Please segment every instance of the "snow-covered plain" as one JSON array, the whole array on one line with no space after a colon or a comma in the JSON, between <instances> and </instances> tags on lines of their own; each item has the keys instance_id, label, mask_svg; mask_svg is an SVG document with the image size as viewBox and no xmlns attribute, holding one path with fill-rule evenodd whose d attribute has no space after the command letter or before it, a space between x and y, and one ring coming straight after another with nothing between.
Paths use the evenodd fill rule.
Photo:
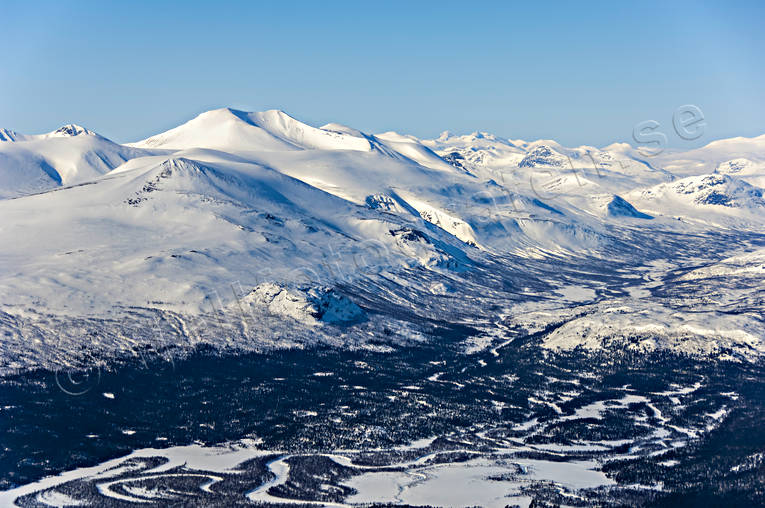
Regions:
<instances>
[{"instance_id":1,"label":"snow-covered plain","mask_svg":"<svg viewBox=\"0 0 765 508\"><path fill-rule=\"evenodd\" d=\"M761 236L765 231L765 136L717 141L699 149L647 158L628 145L566 148L553 141L508 140L484 133L424 140L392 132L372 135L336 123L313 128L278 110L254 113L223 109L206 112L175 129L129 145L119 145L75 124L37 137L0 130L0 332L0 371L7 373L37 367L83 366L83 349L89 361L133 354L138 347L189 349L201 342L224 348L261 349L327 342L338 346L383 348L380 337L393 344L423 339L414 317L452 320L472 325L484 333L466 348L475 351L507 341L509 330L538 331L551 324L561 325L541 343L549 349L600 348L615 344L638 350L667 349L719 358L756 360L763 352ZM716 286L735 277L743 310L720 313L718 305L736 305L730 294L714 296ZM693 308L670 290L690 280L707 282L686 287L700 303ZM594 261L614 268L611 281L587 270Z\"/></svg>"}]
</instances>

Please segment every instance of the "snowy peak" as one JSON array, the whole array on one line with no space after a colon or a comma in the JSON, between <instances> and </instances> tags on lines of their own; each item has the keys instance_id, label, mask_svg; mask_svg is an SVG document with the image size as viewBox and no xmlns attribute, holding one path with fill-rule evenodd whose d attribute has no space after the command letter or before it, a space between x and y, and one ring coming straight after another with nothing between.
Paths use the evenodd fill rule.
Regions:
<instances>
[{"instance_id":1,"label":"snowy peak","mask_svg":"<svg viewBox=\"0 0 765 508\"><path fill-rule=\"evenodd\" d=\"M466 149L493 148L518 149L519 147L512 141L498 137L492 134L485 132L474 132L464 135L456 135L448 131L443 131L438 138L431 140L424 140L423 143L436 149L442 150L451 149Z\"/></svg>"},{"instance_id":2,"label":"snowy peak","mask_svg":"<svg viewBox=\"0 0 765 508\"><path fill-rule=\"evenodd\" d=\"M55 138L72 137L84 135L101 137L97 133L79 125L73 124L67 124L47 134L35 135L29 135L23 134L7 129L0 129L0 142L10 142L33 141L37 140Z\"/></svg>"},{"instance_id":3,"label":"snowy peak","mask_svg":"<svg viewBox=\"0 0 765 508\"><path fill-rule=\"evenodd\" d=\"M231 109L226 108L205 112L179 126L162 133L133 144L133 146L144 148L182 149L201 148L224 150L284 150L295 149L292 145L277 138Z\"/></svg>"},{"instance_id":4,"label":"snowy peak","mask_svg":"<svg viewBox=\"0 0 765 508\"><path fill-rule=\"evenodd\" d=\"M750 160L745 158L736 158L720 163L715 169L715 173L739 175L749 174L755 171L757 164Z\"/></svg>"},{"instance_id":5,"label":"snowy peak","mask_svg":"<svg viewBox=\"0 0 765 508\"><path fill-rule=\"evenodd\" d=\"M509 141L500 139L494 135L487 132L483 132L475 131L466 135L456 135L447 130L442 132L434 141L443 144L466 144L493 142L498 142L504 144L513 145Z\"/></svg>"},{"instance_id":6,"label":"snowy peak","mask_svg":"<svg viewBox=\"0 0 765 508\"><path fill-rule=\"evenodd\" d=\"M452 167L446 163L429 148L420 143L417 138L390 132L375 136L335 123L328 124L320 128L311 126L296 119L281 110L270 110L262 112L248 112L227 108L205 112L185 124L132 145L136 147L181 150L204 148L241 154L249 152L292 152L308 150L320 150L328 152L375 152L386 157L413 162L432 169L451 171Z\"/></svg>"},{"instance_id":7,"label":"snowy peak","mask_svg":"<svg viewBox=\"0 0 765 508\"><path fill-rule=\"evenodd\" d=\"M525 150L517 146L512 142L484 132L476 132L465 135L455 135L445 130L438 138L431 140L422 140L422 145L432 149L451 165L462 171L471 173L480 168L502 168L510 166L517 166L518 162L525 156Z\"/></svg>"},{"instance_id":8,"label":"snowy peak","mask_svg":"<svg viewBox=\"0 0 765 508\"><path fill-rule=\"evenodd\" d=\"M647 199L656 200L669 196L675 197L689 204L705 206L721 206L731 208L749 208L765 206L765 201L763 197L763 190L752 185L740 179L724 174L709 174L689 177L667 184L661 184L644 192L643 197Z\"/></svg>"},{"instance_id":9,"label":"snowy peak","mask_svg":"<svg viewBox=\"0 0 765 508\"><path fill-rule=\"evenodd\" d=\"M243 184L234 178L196 161L180 157L178 158L170 158L142 173L137 182L140 188L125 200L128 205L139 206L152 197L152 193L159 191L173 191L179 193L204 195L210 198L214 196L223 196L229 198L227 190L243 188ZM131 187L136 184L131 183Z\"/></svg>"},{"instance_id":10,"label":"snowy peak","mask_svg":"<svg viewBox=\"0 0 765 508\"><path fill-rule=\"evenodd\" d=\"M569 166L570 162L568 158L554 150L548 145L541 144L530 150L524 158L520 161L519 166L523 168L546 167L552 167L563 168Z\"/></svg>"},{"instance_id":11,"label":"snowy peak","mask_svg":"<svg viewBox=\"0 0 765 508\"><path fill-rule=\"evenodd\" d=\"M181 157L176 158L169 158L156 166L152 173L156 173L159 177L167 179L175 176L177 178L195 178L212 173L212 169L197 161Z\"/></svg>"},{"instance_id":12,"label":"snowy peak","mask_svg":"<svg viewBox=\"0 0 765 508\"><path fill-rule=\"evenodd\" d=\"M755 187L741 180L725 175L703 175L701 176L682 180L674 185L674 189L678 194L693 195L695 204L708 205L718 205L732 207L753 206L764 206L762 190Z\"/></svg>"},{"instance_id":13,"label":"snowy peak","mask_svg":"<svg viewBox=\"0 0 765 508\"><path fill-rule=\"evenodd\" d=\"M176 149L206 148L230 151L291 151L305 149L346 150L369 151L372 147L368 139L360 133L341 132L336 130L326 130L310 126L297 120L280 110L273 110L252 113L226 108L206 112L178 127L134 144L138 147Z\"/></svg>"},{"instance_id":14,"label":"snowy peak","mask_svg":"<svg viewBox=\"0 0 765 508\"><path fill-rule=\"evenodd\" d=\"M11 142L23 140L27 137L14 131L7 129L0 129L0 142Z\"/></svg>"},{"instance_id":15,"label":"snowy peak","mask_svg":"<svg viewBox=\"0 0 765 508\"><path fill-rule=\"evenodd\" d=\"M86 135L97 136L97 133L89 130L84 127L74 124L67 124L52 132L45 136L48 137L72 137L82 135Z\"/></svg>"}]
</instances>

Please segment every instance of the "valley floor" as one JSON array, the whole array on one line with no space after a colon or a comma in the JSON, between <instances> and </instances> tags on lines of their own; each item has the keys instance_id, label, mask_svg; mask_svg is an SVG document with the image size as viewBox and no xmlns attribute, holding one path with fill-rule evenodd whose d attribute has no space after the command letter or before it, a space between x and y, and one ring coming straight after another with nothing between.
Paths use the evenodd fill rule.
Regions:
<instances>
[{"instance_id":1,"label":"valley floor","mask_svg":"<svg viewBox=\"0 0 765 508\"><path fill-rule=\"evenodd\" d=\"M180 504L228 506L259 502L269 506L387 504L454 506L557 505L695 505L692 499L754 506L762 500L764 443L759 432L765 409L765 377L760 366L726 362L704 362L662 353L621 356L544 352L538 345L546 334L467 356L460 346L470 328L432 328L429 342L390 353L323 348L230 356L204 350L175 361L155 357L80 377L67 378L43 371L3 379L0 394L2 453L0 501L21 506L70 505L128 506ZM70 395L73 380L83 394Z\"/></svg>"}]
</instances>

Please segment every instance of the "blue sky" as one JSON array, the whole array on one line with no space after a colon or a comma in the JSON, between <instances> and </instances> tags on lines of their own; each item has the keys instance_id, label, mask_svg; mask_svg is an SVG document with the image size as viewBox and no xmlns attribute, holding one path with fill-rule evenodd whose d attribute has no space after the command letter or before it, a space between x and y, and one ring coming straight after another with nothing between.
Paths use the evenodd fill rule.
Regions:
<instances>
[{"instance_id":1,"label":"blue sky","mask_svg":"<svg viewBox=\"0 0 765 508\"><path fill-rule=\"evenodd\" d=\"M281 109L315 126L334 121L370 132L393 130L429 138L447 129L460 134L480 130L511 138L552 138L569 145L630 141L634 124L646 120L658 120L673 146L683 147L737 135L752 136L765 133L765 2L613 2L581 4L577 2L481 2L335 2L227 3L219 6L206 2L4 2L0 14L0 126L31 134L49 131L65 123L79 123L121 142L134 141L173 127L207 109L230 106L248 110ZM707 125L704 136L694 144L682 140L671 131L673 110L684 104L696 104L704 113Z\"/></svg>"}]
</instances>

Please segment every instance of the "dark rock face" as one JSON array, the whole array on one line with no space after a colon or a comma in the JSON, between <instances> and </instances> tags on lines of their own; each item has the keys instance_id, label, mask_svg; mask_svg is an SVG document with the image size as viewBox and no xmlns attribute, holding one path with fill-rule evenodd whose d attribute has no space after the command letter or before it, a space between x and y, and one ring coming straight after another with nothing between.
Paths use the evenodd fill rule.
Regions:
<instances>
[{"instance_id":1,"label":"dark rock face","mask_svg":"<svg viewBox=\"0 0 765 508\"><path fill-rule=\"evenodd\" d=\"M465 159L463 155L456 151L454 151L442 157L446 162L457 168L462 170L466 170L465 165Z\"/></svg>"},{"instance_id":2,"label":"dark rock face","mask_svg":"<svg viewBox=\"0 0 765 508\"><path fill-rule=\"evenodd\" d=\"M390 231L391 235L395 237L400 238L405 241L410 242L419 242L427 244L430 244L431 242L425 234L418 230L409 228L402 228Z\"/></svg>"}]
</instances>

